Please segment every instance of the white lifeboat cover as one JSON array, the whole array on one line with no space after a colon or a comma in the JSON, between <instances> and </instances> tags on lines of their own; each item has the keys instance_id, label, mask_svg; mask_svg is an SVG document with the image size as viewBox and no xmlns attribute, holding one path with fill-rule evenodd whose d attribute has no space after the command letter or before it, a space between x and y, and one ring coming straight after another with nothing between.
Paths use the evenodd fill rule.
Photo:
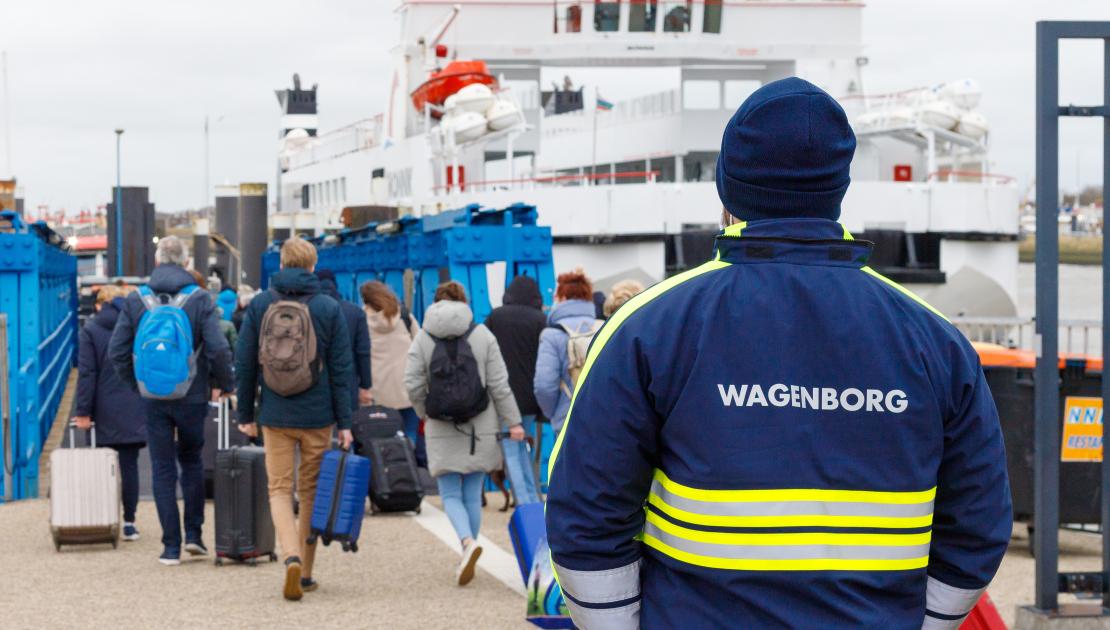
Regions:
<instances>
[{"instance_id":1,"label":"white lifeboat cover","mask_svg":"<svg viewBox=\"0 0 1110 630\"><path fill-rule=\"evenodd\" d=\"M520 110L512 100L502 99L494 102L485 113L486 118L488 122L488 126L491 131L498 131L509 128L520 121Z\"/></svg>"},{"instance_id":2,"label":"white lifeboat cover","mask_svg":"<svg viewBox=\"0 0 1110 630\"><path fill-rule=\"evenodd\" d=\"M963 113L960 117L957 128L957 132L965 136L975 139L979 139L985 136L989 129L988 121L984 115L977 111L969 111Z\"/></svg>"},{"instance_id":3,"label":"white lifeboat cover","mask_svg":"<svg viewBox=\"0 0 1110 630\"><path fill-rule=\"evenodd\" d=\"M444 133L453 131L456 143L467 142L481 137L487 131L487 120L482 114L471 111L460 111L456 112L444 118L441 123Z\"/></svg>"},{"instance_id":4,"label":"white lifeboat cover","mask_svg":"<svg viewBox=\"0 0 1110 630\"><path fill-rule=\"evenodd\" d=\"M491 89L486 85L479 83L475 83L466 86L447 98L445 102L445 107L449 112L457 110L473 112L483 114L493 103L495 99Z\"/></svg>"},{"instance_id":5,"label":"white lifeboat cover","mask_svg":"<svg viewBox=\"0 0 1110 630\"><path fill-rule=\"evenodd\" d=\"M981 98L981 89L977 81L970 79L963 79L961 80L951 81L943 85L940 90L940 97L964 109L973 109L978 106Z\"/></svg>"},{"instance_id":6,"label":"white lifeboat cover","mask_svg":"<svg viewBox=\"0 0 1110 630\"><path fill-rule=\"evenodd\" d=\"M961 113L960 109L954 104L947 100L934 100L922 104L918 109L918 115L921 122L936 127L947 130L954 130L958 123Z\"/></svg>"}]
</instances>

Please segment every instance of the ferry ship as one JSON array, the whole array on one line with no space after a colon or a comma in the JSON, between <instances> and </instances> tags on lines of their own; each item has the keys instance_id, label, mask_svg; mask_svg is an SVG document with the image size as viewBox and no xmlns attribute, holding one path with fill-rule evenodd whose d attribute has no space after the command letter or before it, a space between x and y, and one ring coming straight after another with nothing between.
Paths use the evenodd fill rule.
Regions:
<instances>
[{"instance_id":1,"label":"ferry ship","mask_svg":"<svg viewBox=\"0 0 1110 630\"><path fill-rule=\"evenodd\" d=\"M318 129L316 86L278 90L282 112L278 152L278 199L269 219L276 235L339 230L344 207L371 206L385 219L407 214L421 216L474 203L498 208L520 201L537 205L541 222L552 227L556 270L583 267L601 291L624 277L652 283L708 259L723 211L713 180L722 128L743 99L761 84L796 74L820 86L842 102L856 130L858 145L841 221L856 237L876 242L872 265L951 315L1008 316L1016 315L1019 191L1010 179L989 172L989 127L976 108L980 96L974 81L954 81L875 97L864 90L863 3L851 0L458 0L403 0L395 11L400 38L392 50L393 70L383 113L325 133ZM553 70L571 76L580 68L653 68L676 81L646 95L610 104L602 92L565 85L545 92L540 73Z\"/></svg>"}]
</instances>

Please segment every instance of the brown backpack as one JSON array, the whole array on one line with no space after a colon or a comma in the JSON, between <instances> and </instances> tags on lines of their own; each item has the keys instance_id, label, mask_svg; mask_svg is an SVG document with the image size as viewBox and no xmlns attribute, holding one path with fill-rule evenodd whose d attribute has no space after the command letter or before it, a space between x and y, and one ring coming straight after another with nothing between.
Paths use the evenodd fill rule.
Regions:
<instances>
[{"instance_id":1,"label":"brown backpack","mask_svg":"<svg viewBox=\"0 0 1110 630\"><path fill-rule=\"evenodd\" d=\"M316 383L319 371L316 337L308 304L314 295L287 296L272 290L275 300L268 307L262 319L259 338L259 362L264 382L269 389L283 397L293 396L309 389Z\"/></svg>"}]
</instances>

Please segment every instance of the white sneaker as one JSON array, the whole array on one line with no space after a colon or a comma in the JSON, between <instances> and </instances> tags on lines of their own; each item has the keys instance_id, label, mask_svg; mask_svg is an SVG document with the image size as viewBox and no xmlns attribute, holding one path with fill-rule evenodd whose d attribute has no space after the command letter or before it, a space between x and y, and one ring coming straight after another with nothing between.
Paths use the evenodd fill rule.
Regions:
<instances>
[{"instance_id":1,"label":"white sneaker","mask_svg":"<svg viewBox=\"0 0 1110 630\"><path fill-rule=\"evenodd\" d=\"M458 586L463 586L469 583L474 578L477 562L482 552L482 547L475 542L472 542L464 548L460 563L456 573Z\"/></svg>"}]
</instances>

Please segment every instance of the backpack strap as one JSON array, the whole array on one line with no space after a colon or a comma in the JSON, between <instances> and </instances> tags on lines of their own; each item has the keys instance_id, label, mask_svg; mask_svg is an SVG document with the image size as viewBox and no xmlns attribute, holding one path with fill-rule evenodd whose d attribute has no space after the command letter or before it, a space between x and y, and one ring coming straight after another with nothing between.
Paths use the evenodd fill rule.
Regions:
<instances>
[{"instance_id":1,"label":"backpack strap","mask_svg":"<svg viewBox=\"0 0 1110 630\"><path fill-rule=\"evenodd\" d=\"M290 294L281 292L276 289L271 288L269 291L273 296L275 301L293 301L301 303L308 306L312 299L318 294L314 293L304 294Z\"/></svg>"},{"instance_id":2,"label":"backpack strap","mask_svg":"<svg viewBox=\"0 0 1110 630\"><path fill-rule=\"evenodd\" d=\"M144 285L139 288L139 292L140 298L146 310L152 311L164 304L182 308L191 295L195 293L198 288L196 284L190 284L185 286L177 293L172 295L168 301L164 303L161 300L161 296L170 294L155 294L149 285Z\"/></svg>"}]
</instances>

